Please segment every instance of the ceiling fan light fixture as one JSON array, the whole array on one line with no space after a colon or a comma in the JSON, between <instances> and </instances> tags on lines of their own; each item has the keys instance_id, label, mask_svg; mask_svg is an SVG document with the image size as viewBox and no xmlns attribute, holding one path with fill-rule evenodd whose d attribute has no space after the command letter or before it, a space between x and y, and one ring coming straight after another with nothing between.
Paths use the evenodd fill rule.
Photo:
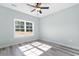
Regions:
<instances>
[{"instance_id":1,"label":"ceiling fan light fixture","mask_svg":"<svg viewBox=\"0 0 79 59\"><path fill-rule=\"evenodd\" d=\"M40 8L36 8L37 12L38 11L42 10Z\"/></svg>"}]
</instances>

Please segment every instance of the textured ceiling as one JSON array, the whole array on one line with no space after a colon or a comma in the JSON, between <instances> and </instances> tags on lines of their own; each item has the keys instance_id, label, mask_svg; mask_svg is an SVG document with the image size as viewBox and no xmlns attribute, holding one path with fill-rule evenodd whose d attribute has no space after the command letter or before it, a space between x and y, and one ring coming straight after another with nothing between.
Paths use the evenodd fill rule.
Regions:
<instances>
[{"instance_id":1,"label":"textured ceiling","mask_svg":"<svg viewBox=\"0 0 79 59\"><path fill-rule=\"evenodd\" d=\"M32 12L30 11L34 9L34 8L27 5L27 3L13 3L15 4L11 3L0 3L0 5L13 9L27 14L37 17L43 17L53 13L55 13L62 10L70 7L77 4L78 3L42 3L41 7L42 6L49 6L49 9L42 9L42 14L41 14L36 11ZM35 5L35 3L30 3L31 5Z\"/></svg>"}]
</instances>

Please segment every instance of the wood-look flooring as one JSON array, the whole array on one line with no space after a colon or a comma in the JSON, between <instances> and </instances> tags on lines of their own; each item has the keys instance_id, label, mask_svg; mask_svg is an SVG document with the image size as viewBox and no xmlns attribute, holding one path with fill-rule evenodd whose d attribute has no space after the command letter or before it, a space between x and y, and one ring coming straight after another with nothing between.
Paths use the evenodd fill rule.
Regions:
<instances>
[{"instance_id":1,"label":"wood-look flooring","mask_svg":"<svg viewBox=\"0 0 79 59\"><path fill-rule=\"evenodd\" d=\"M41 42L45 44L51 45L53 47L47 51L46 51L39 56L79 56L79 50L78 50L71 48L60 45L57 44L52 42L48 42L40 40L36 40L37 42ZM17 48L20 46L25 45L30 43L32 42L26 43L28 42L25 43L16 45L7 47L5 48L0 49L0 56L26 56ZM38 47L38 49L39 49L39 48Z\"/></svg>"}]
</instances>

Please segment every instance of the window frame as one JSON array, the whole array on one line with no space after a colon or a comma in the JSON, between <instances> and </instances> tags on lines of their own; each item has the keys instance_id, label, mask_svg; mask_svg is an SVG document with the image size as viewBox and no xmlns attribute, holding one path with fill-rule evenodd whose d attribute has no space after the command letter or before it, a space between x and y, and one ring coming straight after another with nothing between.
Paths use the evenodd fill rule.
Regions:
<instances>
[{"instance_id":1,"label":"window frame","mask_svg":"<svg viewBox=\"0 0 79 59\"><path fill-rule=\"evenodd\" d=\"M29 36L33 36L34 34L34 23L35 22L26 20L20 19L14 19L14 37L20 37ZM15 22L18 21L23 21L24 22L24 34L22 34L20 35L21 34L17 35L16 32L17 32L16 30L16 26ZM31 33L33 34L29 35L23 35L27 32L26 29L27 29L26 26L26 22L32 23L32 32ZM23 33L23 32L19 31L22 33ZM28 33L29 33L29 32L28 31Z\"/></svg>"}]
</instances>

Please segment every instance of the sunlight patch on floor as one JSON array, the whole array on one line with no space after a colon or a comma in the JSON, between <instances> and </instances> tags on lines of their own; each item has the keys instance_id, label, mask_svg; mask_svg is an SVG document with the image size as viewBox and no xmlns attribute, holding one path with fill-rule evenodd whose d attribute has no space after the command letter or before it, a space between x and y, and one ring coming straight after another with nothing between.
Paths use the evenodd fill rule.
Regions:
<instances>
[{"instance_id":1,"label":"sunlight patch on floor","mask_svg":"<svg viewBox=\"0 0 79 59\"><path fill-rule=\"evenodd\" d=\"M38 46L42 44L43 43L37 42L32 42L34 43L30 43L34 46Z\"/></svg>"},{"instance_id":2,"label":"sunlight patch on floor","mask_svg":"<svg viewBox=\"0 0 79 59\"><path fill-rule=\"evenodd\" d=\"M34 47L30 45L25 45L18 48L22 51L25 51L30 49Z\"/></svg>"},{"instance_id":3,"label":"sunlight patch on floor","mask_svg":"<svg viewBox=\"0 0 79 59\"><path fill-rule=\"evenodd\" d=\"M43 51L38 50L40 49L34 48L28 51L26 51L23 53L27 56L31 56L34 55L32 56L37 56L43 53Z\"/></svg>"},{"instance_id":4,"label":"sunlight patch on floor","mask_svg":"<svg viewBox=\"0 0 79 59\"><path fill-rule=\"evenodd\" d=\"M23 51L24 55L29 56L38 56L49 50L51 47L52 49L52 46L45 44L44 44L40 42L33 42L31 43L30 43L26 45L18 47L21 51L22 53Z\"/></svg>"},{"instance_id":5,"label":"sunlight patch on floor","mask_svg":"<svg viewBox=\"0 0 79 59\"><path fill-rule=\"evenodd\" d=\"M43 45L37 46L38 48L43 50L46 51L47 51L51 48L53 47L46 44L41 44Z\"/></svg>"}]
</instances>

